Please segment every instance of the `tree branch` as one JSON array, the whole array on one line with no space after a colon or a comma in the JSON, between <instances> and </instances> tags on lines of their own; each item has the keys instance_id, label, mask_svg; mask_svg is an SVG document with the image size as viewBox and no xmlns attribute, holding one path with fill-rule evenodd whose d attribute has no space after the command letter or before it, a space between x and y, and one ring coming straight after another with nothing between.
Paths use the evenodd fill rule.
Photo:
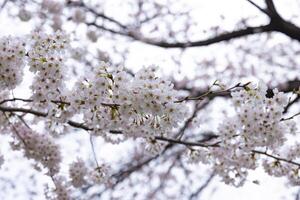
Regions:
<instances>
[{"instance_id":1,"label":"tree branch","mask_svg":"<svg viewBox=\"0 0 300 200\"><path fill-rule=\"evenodd\" d=\"M199 199L197 198L205 188L207 188L207 187L211 182L215 176L215 174L213 171L210 176L208 178L204 183L205 184L203 184L193 193L189 196L189 200L195 199Z\"/></svg>"},{"instance_id":2,"label":"tree branch","mask_svg":"<svg viewBox=\"0 0 300 200\"><path fill-rule=\"evenodd\" d=\"M285 108L284 109L283 113L287 113L287 112L291 106L298 102L300 99L300 95L297 95L296 98L289 102Z\"/></svg>"},{"instance_id":3,"label":"tree branch","mask_svg":"<svg viewBox=\"0 0 300 200\"><path fill-rule=\"evenodd\" d=\"M276 9L274 4L273 0L265 0L265 2L267 6L267 10L269 14L268 15L272 18L281 18Z\"/></svg>"},{"instance_id":4,"label":"tree branch","mask_svg":"<svg viewBox=\"0 0 300 200\"><path fill-rule=\"evenodd\" d=\"M3 112L12 112L10 113L16 112L27 113L32 114L36 116L43 117L47 117L48 115L48 113L46 113L30 109L23 108L19 108L11 107L0 106L0 110Z\"/></svg>"},{"instance_id":5,"label":"tree branch","mask_svg":"<svg viewBox=\"0 0 300 200\"><path fill-rule=\"evenodd\" d=\"M67 3L68 6L75 7L81 7L88 11L89 12L90 12L96 16L96 18L102 18L110 22L111 22L119 27L123 29L126 29L127 27L128 26L124 25L120 22L116 20L111 17L108 16L103 13L98 12L94 9L89 7L82 1L75 2L69 1Z\"/></svg>"},{"instance_id":6,"label":"tree branch","mask_svg":"<svg viewBox=\"0 0 300 200\"><path fill-rule=\"evenodd\" d=\"M268 157L270 157L276 160L285 162L291 164L295 165L299 167L300 167L300 163L294 162L294 161L283 158L276 156L273 155L266 152L261 151L257 150L252 150L253 153L264 155Z\"/></svg>"},{"instance_id":7,"label":"tree branch","mask_svg":"<svg viewBox=\"0 0 300 200\"><path fill-rule=\"evenodd\" d=\"M160 136L156 136L155 139L158 140L162 141L169 142L169 145L167 147L173 146L173 144L180 144L186 146L195 146L208 148L209 147L219 147L219 145L220 141L212 144L202 143L201 141L199 142L193 142L185 141L169 138L162 137ZM47 117L48 114L46 113L41 112L29 109L21 108L16 108L0 106L0 111L4 112L16 112L29 113L38 116L43 117ZM272 155L265 152L260 151L256 150L252 150L253 153L262 154L269 157L285 162L296 165L300 167L300 163L299 163ZM79 123L71 121L68 121L68 124L77 128L81 128L85 130L93 130L93 129ZM122 132L118 131L111 131L112 134L122 134ZM300 113L295 114L297 115L291 116L294 117L300 114ZM152 161L150 159L148 162Z\"/></svg>"},{"instance_id":8,"label":"tree branch","mask_svg":"<svg viewBox=\"0 0 300 200\"><path fill-rule=\"evenodd\" d=\"M269 12L266 10L262 8L257 4L251 0L245 0L248 2L258 9L259 10L269 16Z\"/></svg>"},{"instance_id":9,"label":"tree branch","mask_svg":"<svg viewBox=\"0 0 300 200\"><path fill-rule=\"evenodd\" d=\"M47 117L48 115L48 113L46 113L30 109L22 108L18 108L10 107L0 106L0 111L5 112L12 112L10 113L19 112L26 113L41 117ZM206 144L198 142L181 141L179 140L169 138L158 136L156 136L155 139L158 140L168 142L174 144L178 144L190 146L198 146L203 147L214 146L218 144ZM76 122L69 120L67 123L71 126L73 127L82 129L88 131L92 131L93 129L94 128L90 128L81 123ZM115 134L122 134L122 131L117 131L111 130L110 133Z\"/></svg>"},{"instance_id":10,"label":"tree branch","mask_svg":"<svg viewBox=\"0 0 300 200\"><path fill-rule=\"evenodd\" d=\"M191 42L186 42L170 43L162 41L156 41L152 39L144 38L133 35L127 35L132 38L145 43L161 47L168 48L180 48L197 47L206 46L217 43L227 41L245 36L251 35L254 34L268 32L273 31L273 25L269 24L268 25L253 27L249 27L242 29L226 33L221 34L217 36L202 40Z\"/></svg>"},{"instance_id":11,"label":"tree branch","mask_svg":"<svg viewBox=\"0 0 300 200\"><path fill-rule=\"evenodd\" d=\"M183 42L170 42L144 37L139 33L135 33L135 30L127 29L129 27L116 20L101 13L96 12L93 8L88 8L85 4L81 3L69 3L70 5L83 7L93 14L97 17L95 18L100 17L118 26L118 30L113 29L106 26L97 24L96 21L92 22L86 22L86 26L94 26L99 29L115 34L131 38L131 39L155 46L166 48L182 48L197 47L206 46L239 38L260 33L271 32L278 32L282 33L295 40L300 41L300 28L294 24L290 22L283 19L278 13L272 0L264 0L268 8L264 9L259 6L251 0L246 0L264 13L268 15L270 19L270 23L266 25L251 27L247 27L243 29L238 30L234 30L230 32L226 32L219 35L202 40L190 42L191 41Z\"/></svg>"}]
</instances>

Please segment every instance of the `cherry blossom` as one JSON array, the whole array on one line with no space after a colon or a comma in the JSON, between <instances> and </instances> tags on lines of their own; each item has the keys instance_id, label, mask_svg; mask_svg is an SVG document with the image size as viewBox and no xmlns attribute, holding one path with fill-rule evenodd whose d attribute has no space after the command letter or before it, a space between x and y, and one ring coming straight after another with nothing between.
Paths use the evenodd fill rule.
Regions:
<instances>
[{"instance_id":1,"label":"cherry blossom","mask_svg":"<svg viewBox=\"0 0 300 200\"><path fill-rule=\"evenodd\" d=\"M247 179L248 171L262 166L269 175L279 177L287 177L291 185L299 185L299 170L300 164L296 163L300 151L299 144L287 145L288 135L295 135L297 130L293 119L297 114L289 118L284 118L285 109L289 102L288 95L273 88L271 98L267 94L267 86L261 82L257 85L252 83L238 84L228 89L223 86L221 91L209 91L197 97L181 97L171 81L158 77L158 67L153 65L147 67L143 67L134 74L130 74L122 67L117 67L109 63L101 61L91 68L86 70L72 86L66 87L66 79L68 72L67 60L74 58L74 50L70 45L70 39L66 33L59 31L53 34L46 34L42 32L33 32L28 39L5 37L1 39L0 68L1 73L0 78L0 108L1 112L0 119L1 131L12 136L11 147L15 150L21 150L26 158L34 161L35 168L41 171L46 170L55 187L47 192L46 196L50 199L72 199L74 189L109 182L112 174L112 168L107 164L99 164L92 141L94 137L103 139L108 143L117 144L131 139L140 143L147 152L153 155L158 155L164 151L170 143L184 145L186 161L195 164L200 162L211 166L214 172L220 176L225 183L238 187L243 185ZM236 113L225 118L219 125L217 131L210 140L191 142L182 139L183 134L177 134L176 130L180 129L182 124L190 115L190 101L200 101L212 94L229 92L232 97L231 101ZM95 161L94 165L88 164L82 158L78 158L69 165L68 176L63 176L61 168L64 159L61 154L61 146L55 141L58 136L50 129L54 126L62 128L62 132L69 133L66 125L86 131L90 137ZM31 99L15 98L10 92L22 82L23 70L27 65L33 76L33 81L30 87L32 94ZM59 13L61 8L50 1L44 1L44 6L52 13ZM43 131L37 131L30 127L41 118L45 118ZM31 114L37 117L28 125L24 119L18 112ZM78 22L83 20L82 12L75 15ZM24 108L13 107L18 105L17 100ZM73 59L79 63L81 59ZM198 120L191 120L195 124ZM0 164L3 160L1 155Z\"/></svg>"}]
</instances>

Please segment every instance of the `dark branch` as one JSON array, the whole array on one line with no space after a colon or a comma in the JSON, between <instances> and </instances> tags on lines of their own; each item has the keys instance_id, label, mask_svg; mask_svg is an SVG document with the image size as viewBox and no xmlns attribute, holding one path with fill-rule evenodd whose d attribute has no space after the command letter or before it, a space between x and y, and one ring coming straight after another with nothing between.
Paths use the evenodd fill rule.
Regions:
<instances>
[{"instance_id":1,"label":"dark branch","mask_svg":"<svg viewBox=\"0 0 300 200\"><path fill-rule=\"evenodd\" d=\"M291 106L298 102L300 99L300 95L297 95L296 98L295 98L291 101L288 103L283 112L283 113L287 113L287 112Z\"/></svg>"},{"instance_id":2,"label":"dark branch","mask_svg":"<svg viewBox=\"0 0 300 200\"><path fill-rule=\"evenodd\" d=\"M19 112L26 113L41 117L47 117L48 115L48 113L46 113L30 109L22 108L18 108L10 107L0 106L0 111L5 112L12 112L10 113ZM198 142L194 142L182 141L174 139L157 136L154 138L157 140L168 142L172 144L178 144L190 146L195 146L206 147L211 146L215 146L218 144L205 144ZM93 129L86 126L84 124L72 121L68 121L67 123L71 126L73 127L82 129L88 131L92 131ZM113 134L122 134L122 132L120 131L115 131L113 130L109 132Z\"/></svg>"},{"instance_id":3,"label":"dark branch","mask_svg":"<svg viewBox=\"0 0 300 200\"><path fill-rule=\"evenodd\" d=\"M194 97L189 97L189 96L177 101L174 102L177 103L178 103L191 100L203 100L205 98L214 98L216 96L225 96L230 95L230 93L233 89L240 88L244 88L244 89L251 83L250 82L243 84L239 83L227 89L222 90L218 91L212 91L210 90L211 88L206 92L198 96Z\"/></svg>"},{"instance_id":4,"label":"dark branch","mask_svg":"<svg viewBox=\"0 0 300 200\"><path fill-rule=\"evenodd\" d=\"M261 11L269 16L270 20L269 24L260 26L252 27L247 27L243 29L238 30L234 30L230 32L226 32L216 36L206 39L197 41L189 42L191 41L183 42L169 42L146 37L142 36L139 32L134 30L128 29L129 26L127 26L116 20L103 14L104 13L98 13L94 10L90 8L86 7L86 5L82 3L77 3L77 6L83 7L95 15L96 18L99 17L109 21L117 26L117 29L113 29L106 26L97 24L96 21L86 23L87 26L94 26L99 29L109 32L113 34L124 36L144 43L160 47L167 48L179 48L198 47L212 45L220 42L224 42L243 37L256 34L270 32L278 32L282 33L295 40L300 41L300 28L294 24L290 22L283 19L278 13L272 0L265 0L266 6L268 6L264 9L259 6L251 0L246 0L249 2Z\"/></svg>"},{"instance_id":5,"label":"dark branch","mask_svg":"<svg viewBox=\"0 0 300 200\"><path fill-rule=\"evenodd\" d=\"M267 6L267 10L269 14L270 17L273 18L281 18L276 9L274 4L273 0L265 0L265 2Z\"/></svg>"},{"instance_id":6,"label":"dark branch","mask_svg":"<svg viewBox=\"0 0 300 200\"><path fill-rule=\"evenodd\" d=\"M215 176L215 173L213 172L204 183L205 184L203 184L194 192L189 196L189 200L196 199L198 199L199 193L200 195L202 191L206 188L207 188L207 187L211 182Z\"/></svg>"},{"instance_id":7,"label":"dark branch","mask_svg":"<svg viewBox=\"0 0 300 200\"><path fill-rule=\"evenodd\" d=\"M210 93L208 95L208 90L198 89L199 88L189 87L191 88L184 86L179 86L175 84L175 86L174 86L176 90L183 90L187 91L193 96L198 97L202 97L209 98L210 100L215 98L218 97L230 97L230 91L226 91L220 92L222 91ZM275 87L274 88L276 88L280 91L285 93L292 92L299 89L300 87L300 80L296 79L294 80L290 80L285 83L280 84ZM269 98L273 97L274 93L273 93L273 87L269 89L268 88L266 96Z\"/></svg>"},{"instance_id":8,"label":"dark branch","mask_svg":"<svg viewBox=\"0 0 300 200\"><path fill-rule=\"evenodd\" d=\"M256 150L252 150L253 153L264 155L268 157L270 157L276 160L281 161L295 165L299 167L300 167L300 163L294 162L294 161L283 158L276 156L273 155L266 152Z\"/></svg>"},{"instance_id":9,"label":"dark branch","mask_svg":"<svg viewBox=\"0 0 300 200\"><path fill-rule=\"evenodd\" d=\"M38 111L30 109L23 108L19 108L11 107L0 106L0 110L3 112L12 112L10 113L16 112L27 113L32 114L36 116L43 117L47 117L48 114L43 112Z\"/></svg>"},{"instance_id":10,"label":"dark branch","mask_svg":"<svg viewBox=\"0 0 300 200\"><path fill-rule=\"evenodd\" d=\"M75 7L81 7L83 8L89 12L90 12L96 16L96 18L102 18L110 22L111 22L116 25L123 29L126 29L126 25L124 25L120 22L116 20L111 17L108 16L103 13L98 12L94 9L87 6L83 1L77 2L68 1L67 4L68 6Z\"/></svg>"},{"instance_id":11,"label":"dark branch","mask_svg":"<svg viewBox=\"0 0 300 200\"><path fill-rule=\"evenodd\" d=\"M175 139L162 137L158 136L156 136L155 139L158 140L168 142L172 144L179 144L187 146L192 146L209 147L218 147L219 142L212 144L206 144L199 142L195 142L183 141Z\"/></svg>"},{"instance_id":12,"label":"dark branch","mask_svg":"<svg viewBox=\"0 0 300 200\"><path fill-rule=\"evenodd\" d=\"M262 8L257 4L251 0L245 0L247 1L259 10L269 16L269 15L268 11Z\"/></svg>"},{"instance_id":13,"label":"dark branch","mask_svg":"<svg viewBox=\"0 0 300 200\"><path fill-rule=\"evenodd\" d=\"M133 34L132 38L148 44L166 48L179 48L196 47L205 46L221 42L228 41L245 36L246 36L259 33L269 32L273 30L273 26L270 24L267 25L254 27L248 27L244 29L234 31L226 33L221 34L217 36L208 39L192 42L186 42L180 43L182 42L176 43L170 43L162 41L155 41L151 39L136 37Z\"/></svg>"}]
</instances>

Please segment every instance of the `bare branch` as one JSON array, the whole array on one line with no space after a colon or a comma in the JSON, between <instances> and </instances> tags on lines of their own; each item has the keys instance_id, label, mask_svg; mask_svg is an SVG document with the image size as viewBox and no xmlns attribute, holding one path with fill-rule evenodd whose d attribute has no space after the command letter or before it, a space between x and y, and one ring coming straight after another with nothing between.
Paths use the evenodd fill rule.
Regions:
<instances>
[{"instance_id":1,"label":"bare branch","mask_svg":"<svg viewBox=\"0 0 300 200\"><path fill-rule=\"evenodd\" d=\"M276 156L273 155L266 152L256 150L252 150L253 153L264 155L268 157L270 157L276 160L281 161L295 165L299 167L300 167L300 163L294 162L294 161L283 158Z\"/></svg>"},{"instance_id":2,"label":"bare branch","mask_svg":"<svg viewBox=\"0 0 300 200\"><path fill-rule=\"evenodd\" d=\"M287 118L283 118L279 121L285 121L293 119L295 117L300 115L300 112L297 113Z\"/></svg>"},{"instance_id":3,"label":"bare branch","mask_svg":"<svg viewBox=\"0 0 300 200\"><path fill-rule=\"evenodd\" d=\"M260 26L252 27L247 27L243 29L238 30L234 30L230 32L223 33L219 35L206 39L197 41L189 42L191 41L183 42L171 42L153 39L152 38L144 37L141 34L135 33L135 31L128 28L130 26L123 24L117 20L102 13L97 12L95 9L89 7L81 1L77 2L68 1L68 5L71 7L81 7L94 14L96 18L101 18L110 22L115 25L116 25L117 29L113 29L106 26L97 24L96 21L92 22L86 22L86 26L94 26L97 28L114 34L124 36L148 44L165 48L180 48L197 47L206 46L243 37L245 36L268 32L279 32L284 34L295 40L300 41L300 28L288 21L286 21L280 17L275 7L273 0L264 0L268 8L262 8L255 3L251 0L246 0L260 10L262 12L269 16L270 20L270 24Z\"/></svg>"},{"instance_id":4,"label":"bare branch","mask_svg":"<svg viewBox=\"0 0 300 200\"><path fill-rule=\"evenodd\" d=\"M266 6L267 4L267 9L270 17L279 18L281 18L276 9L274 4L273 0L265 0Z\"/></svg>"},{"instance_id":5,"label":"bare branch","mask_svg":"<svg viewBox=\"0 0 300 200\"><path fill-rule=\"evenodd\" d=\"M247 1L259 10L269 16L269 15L268 11L262 8L257 4L251 0L245 0Z\"/></svg>"},{"instance_id":6,"label":"bare branch","mask_svg":"<svg viewBox=\"0 0 300 200\"><path fill-rule=\"evenodd\" d=\"M285 108L284 109L283 113L287 113L287 112L291 106L298 102L300 99L300 95L297 95L296 98L289 102Z\"/></svg>"},{"instance_id":7,"label":"bare branch","mask_svg":"<svg viewBox=\"0 0 300 200\"><path fill-rule=\"evenodd\" d=\"M150 39L131 36L132 38L148 44L166 48L180 48L197 47L206 46L217 43L227 41L249 35L267 32L269 32L273 30L273 26L270 24L267 25L254 27L247 27L247 28L221 34L214 37L208 38L208 39L191 42L186 42L180 43L182 42L174 43L170 43L162 41L157 41Z\"/></svg>"},{"instance_id":8,"label":"bare branch","mask_svg":"<svg viewBox=\"0 0 300 200\"><path fill-rule=\"evenodd\" d=\"M198 195L201 194L202 191L207 188L207 187L211 182L215 176L215 174L213 171L210 176L208 178L204 183L205 184L203 184L194 192L189 196L189 200L195 199L199 199L196 197L200 196Z\"/></svg>"},{"instance_id":9,"label":"bare branch","mask_svg":"<svg viewBox=\"0 0 300 200\"><path fill-rule=\"evenodd\" d=\"M1 106L0 105L0 110L3 112L16 112L27 113L35 115L41 117L47 117L48 114L46 113L30 109L22 108L9 107Z\"/></svg>"},{"instance_id":10,"label":"bare branch","mask_svg":"<svg viewBox=\"0 0 300 200\"><path fill-rule=\"evenodd\" d=\"M111 17L108 16L103 13L98 12L94 9L89 7L82 1L75 2L69 1L67 3L68 6L75 7L81 7L95 15L98 19L98 17L101 18L102 18L110 22L111 22L119 27L123 29L126 29L127 26L122 24L122 23L116 20Z\"/></svg>"},{"instance_id":11,"label":"bare branch","mask_svg":"<svg viewBox=\"0 0 300 200\"><path fill-rule=\"evenodd\" d=\"M205 93L195 97L187 97L177 101L174 102L177 103L178 103L191 100L202 100L207 97L216 96L221 95L219 96L224 96L229 95L232 90L238 88L245 88L251 83L249 82L245 84L243 84L239 83L227 89L226 89L219 91L214 92L210 90L211 88L206 92Z\"/></svg>"}]
</instances>

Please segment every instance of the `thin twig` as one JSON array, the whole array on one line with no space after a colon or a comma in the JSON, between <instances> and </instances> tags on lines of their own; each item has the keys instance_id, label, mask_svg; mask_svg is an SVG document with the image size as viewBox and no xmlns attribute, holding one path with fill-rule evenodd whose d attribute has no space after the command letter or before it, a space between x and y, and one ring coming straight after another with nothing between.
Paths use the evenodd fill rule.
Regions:
<instances>
[{"instance_id":1,"label":"thin twig","mask_svg":"<svg viewBox=\"0 0 300 200\"><path fill-rule=\"evenodd\" d=\"M208 178L204 183L205 184L203 184L194 192L189 196L189 200L191 200L197 198L202 191L210 184L213 179L215 175L215 174L213 171L210 176Z\"/></svg>"},{"instance_id":2,"label":"thin twig","mask_svg":"<svg viewBox=\"0 0 300 200\"><path fill-rule=\"evenodd\" d=\"M203 94L199 96L193 97L189 97L189 96L184 98L180 100L175 101L174 103L180 103L185 101L194 100L202 100L206 97L215 96L213 95L218 95L226 93L230 93L233 89L238 88L245 88L252 82L248 82L244 84L239 83L229 88L224 90L216 91L215 92L210 90L210 89L206 92Z\"/></svg>"},{"instance_id":3,"label":"thin twig","mask_svg":"<svg viewBox=\"0 0 300 200\"><path fill-rule=\"evenodd\" d=\"M299 115L300 115L300 112L297 113L287 118L283 118L279 121L285 121L290 120Z\"/></svg>"},{"instance_id":4,"label":"thin twig","mask_svg":"<svg viewBox=\"0 0 300 200\"><path fill-rule=\"evenodd\" d=\"M264 155L268 157L270 157L276 160L281 161L295 165L299 167L300 167L300 163L294 162L294 161L279 157L273 155L266 152L261 151L257 150L252 150L253 153Z\"/></svg>"},{"instance_id":5,"label":"thin twig","mask_svg":"<svg viewBox=\"0 0 300 200\"><path fill-rule=\"evenodd\" d=\"M90 136L90 142L91 146L94 159L97 166L98 169L99 167L99 165L95 151L93 140L93 136L91 134Z\"/></svg>"}]
</instances>

